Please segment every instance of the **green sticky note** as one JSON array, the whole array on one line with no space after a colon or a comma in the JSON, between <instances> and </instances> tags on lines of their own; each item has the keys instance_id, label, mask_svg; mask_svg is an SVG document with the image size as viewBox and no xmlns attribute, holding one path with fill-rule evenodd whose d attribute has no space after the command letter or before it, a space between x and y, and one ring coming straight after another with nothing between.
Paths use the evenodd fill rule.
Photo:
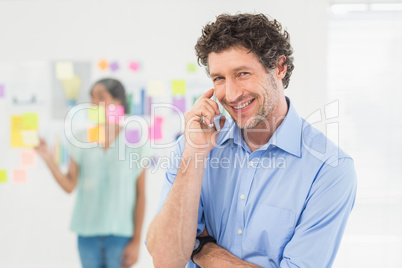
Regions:
<instances>
[{"instance_id":1,"label":"green sticky note","mask_svg":"<svg viewBox=\"0 0 402 268\"><path fill-rule=\"evenodd\" d=\"M196 63L188 63L187 66L187 70L189 73L193 73L196 72L197 68L197 67Z\"/></svg>"},{"instance_id":2,"label":"green sticky note","mask_svg":"<svg viewBox=\"0 0 402 268\"><path fill-rule=\"evenodd\" d=\"M4 183L7 182L7 174L6 170L0 170L0 183Z\"/></svg>"},{"instance_id":3,"label":"green sticky note","mask_svg":"<svg viewBox=\"0 0 402 268\"><path fill-rule=\"evenodd\" d=\"M105 122L106 115L104 106L94 106L90 108L89 108L88 112L89 120L94 123L99 124L104 124Z\"/></svg>"},{"instance_id":4,"label":"green sticky note","mask_svg":"<svg viewBox=\"0 0 402 268\"><path fill-rule=\"evenodd\" d=\"M38 129L38 115L35 113L25 113L23 116L23 129Z\"/></svg>"},{"instance_id":5,"label":"green sticky note","mask_svg":"<svg viewBox=\"0 0 402 268\"><path fill-rule=\"evenodd\" d=\"M186 93L186 84L185 80L173 80L172 83L172 91L173 95L185 95Z\"/></svg>"},{"instance_id":6,"label":"green sticky note","mask_svg":"<svg viewBox=\"0 0 402 268\"><path fill-rule=\"evenodd\" d=\"M130 93L127 95L127 99L128 109L127 114L131 114L133 99L133 95L134 94Z\"/></svg>"}]
</instances>

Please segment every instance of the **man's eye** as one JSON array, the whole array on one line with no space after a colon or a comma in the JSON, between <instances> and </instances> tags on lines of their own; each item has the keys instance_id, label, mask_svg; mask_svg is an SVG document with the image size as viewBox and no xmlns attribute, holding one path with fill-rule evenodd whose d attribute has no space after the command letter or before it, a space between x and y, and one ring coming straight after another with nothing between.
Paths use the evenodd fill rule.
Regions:
<instances>
[{"instance_id":1,"label":"man's eye","mask_svg":"<svg viewBox=\"0 0 402 268\"><path fill-rule=\"evenodd\" d=\"M223 77L217 77L212 80L215 82L216 82L223 79Z\"/></svg>"},{"instance_id":2,"label":"man's eye","mask_svg":"<svg viewBox=\"0 0 402 268\"><path fill-rule=\"evenodd\" d=\"M243 76L251 74L247 72L242 72L238 74L240 75L238 76Z\"/></svg>"}]
</instances>

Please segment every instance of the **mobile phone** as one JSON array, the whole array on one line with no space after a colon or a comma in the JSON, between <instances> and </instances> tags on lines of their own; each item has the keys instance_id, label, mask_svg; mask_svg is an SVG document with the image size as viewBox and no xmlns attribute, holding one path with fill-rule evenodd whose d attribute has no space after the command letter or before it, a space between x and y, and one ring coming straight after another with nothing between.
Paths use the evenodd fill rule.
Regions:
<instances>
[{"instance_id":1,"label":"mobile phone","mask_svg":"<svg viewBox=\"0 0 402 268\"><path fill-rule=\"evenodd\" d=\"M219 115L215 115L213 119L213 123L216 130L219 131L221 130L220 123L220 119L222 115L222 111L221 110ZM216 102L218 103L217 100L215 92L215 88L214 90L214 93L212 99Z\"/></svg>"}]
</instances>

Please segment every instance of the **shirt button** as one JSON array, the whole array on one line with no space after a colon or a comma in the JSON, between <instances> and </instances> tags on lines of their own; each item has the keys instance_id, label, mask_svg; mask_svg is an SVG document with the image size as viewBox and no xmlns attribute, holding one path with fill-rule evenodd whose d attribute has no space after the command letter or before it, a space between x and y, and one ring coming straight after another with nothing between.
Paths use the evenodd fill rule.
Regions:
<instances>
[{"instance_id":1,"label":"shirt button","mask_svg":"<svg viewBox=\"0 0 402 268\"><path fill-rule=\"evenodd\" d=\"M240 229L238 229L237 233L240 235L244 232Z\"/></svg>"},{"instance_id":2,"label":"shirt button","mask_svg":"<svg viewBox=\"0 0 402 268\"><path fill-rule=\"evenodd\" d=\"M247 164L249 164L249 166L253 166L254 163L251 161Z\"/></svg>"},{"instance_id":3,"label":"shirt button","mask_svg":"<svg viewBox=\"0 0 402 268\"><path fill-rule=\"evenodd\" d=\"M243 200L245 199L245 195L243 194L239 197Z\"/></svg>"}]
</instances>

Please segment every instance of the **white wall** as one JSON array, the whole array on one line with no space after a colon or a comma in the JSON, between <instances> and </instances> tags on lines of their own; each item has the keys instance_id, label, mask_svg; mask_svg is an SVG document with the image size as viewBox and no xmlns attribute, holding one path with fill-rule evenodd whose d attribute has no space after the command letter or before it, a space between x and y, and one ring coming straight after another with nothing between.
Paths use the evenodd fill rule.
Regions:
<instances>
[{"instance_id":1,"label":"white wall","mask_svg":"<svg viewBox=\"0 0 402 268\"><path fill-rule=\"evenodd\" d=\"M326 99L326 53L327 1L311 0L261 1L198 1L192 0L156 1L101 1L97 0L75 1L0 1L0 62L19 63L34 61L73 60L95 61L103 57L119 59L126 58L140 59L145 63L141 79L173 79L181 76L184 63L195 60L194 46L204 24L215 19L216 15L225 12L259 12L268 14L280 21L289 31L295 54L295 69L289 88L284 92L291 97L301 115L306 116L325 105ZM11 185L0 185L0 267L79 267L75 235L68 230L74 197L63 193L52 179L47 169L39 160L38 165L30 171L34 177L27 187L15 187ZM149 174L147 181L148 202L144 234L154 212L164 170L159 170L154 174ZM152 261L143 247L138 267L152 267ZM5 158L13 154L6 141L2 143L0 162L6 162ZM2 114L0 118L2 125L8 124L9 108L0 106ZM0 137L7 137L8 127L0 129ZM51 114L46 115L51 121Z\"/></svg>"}]
</instances>

